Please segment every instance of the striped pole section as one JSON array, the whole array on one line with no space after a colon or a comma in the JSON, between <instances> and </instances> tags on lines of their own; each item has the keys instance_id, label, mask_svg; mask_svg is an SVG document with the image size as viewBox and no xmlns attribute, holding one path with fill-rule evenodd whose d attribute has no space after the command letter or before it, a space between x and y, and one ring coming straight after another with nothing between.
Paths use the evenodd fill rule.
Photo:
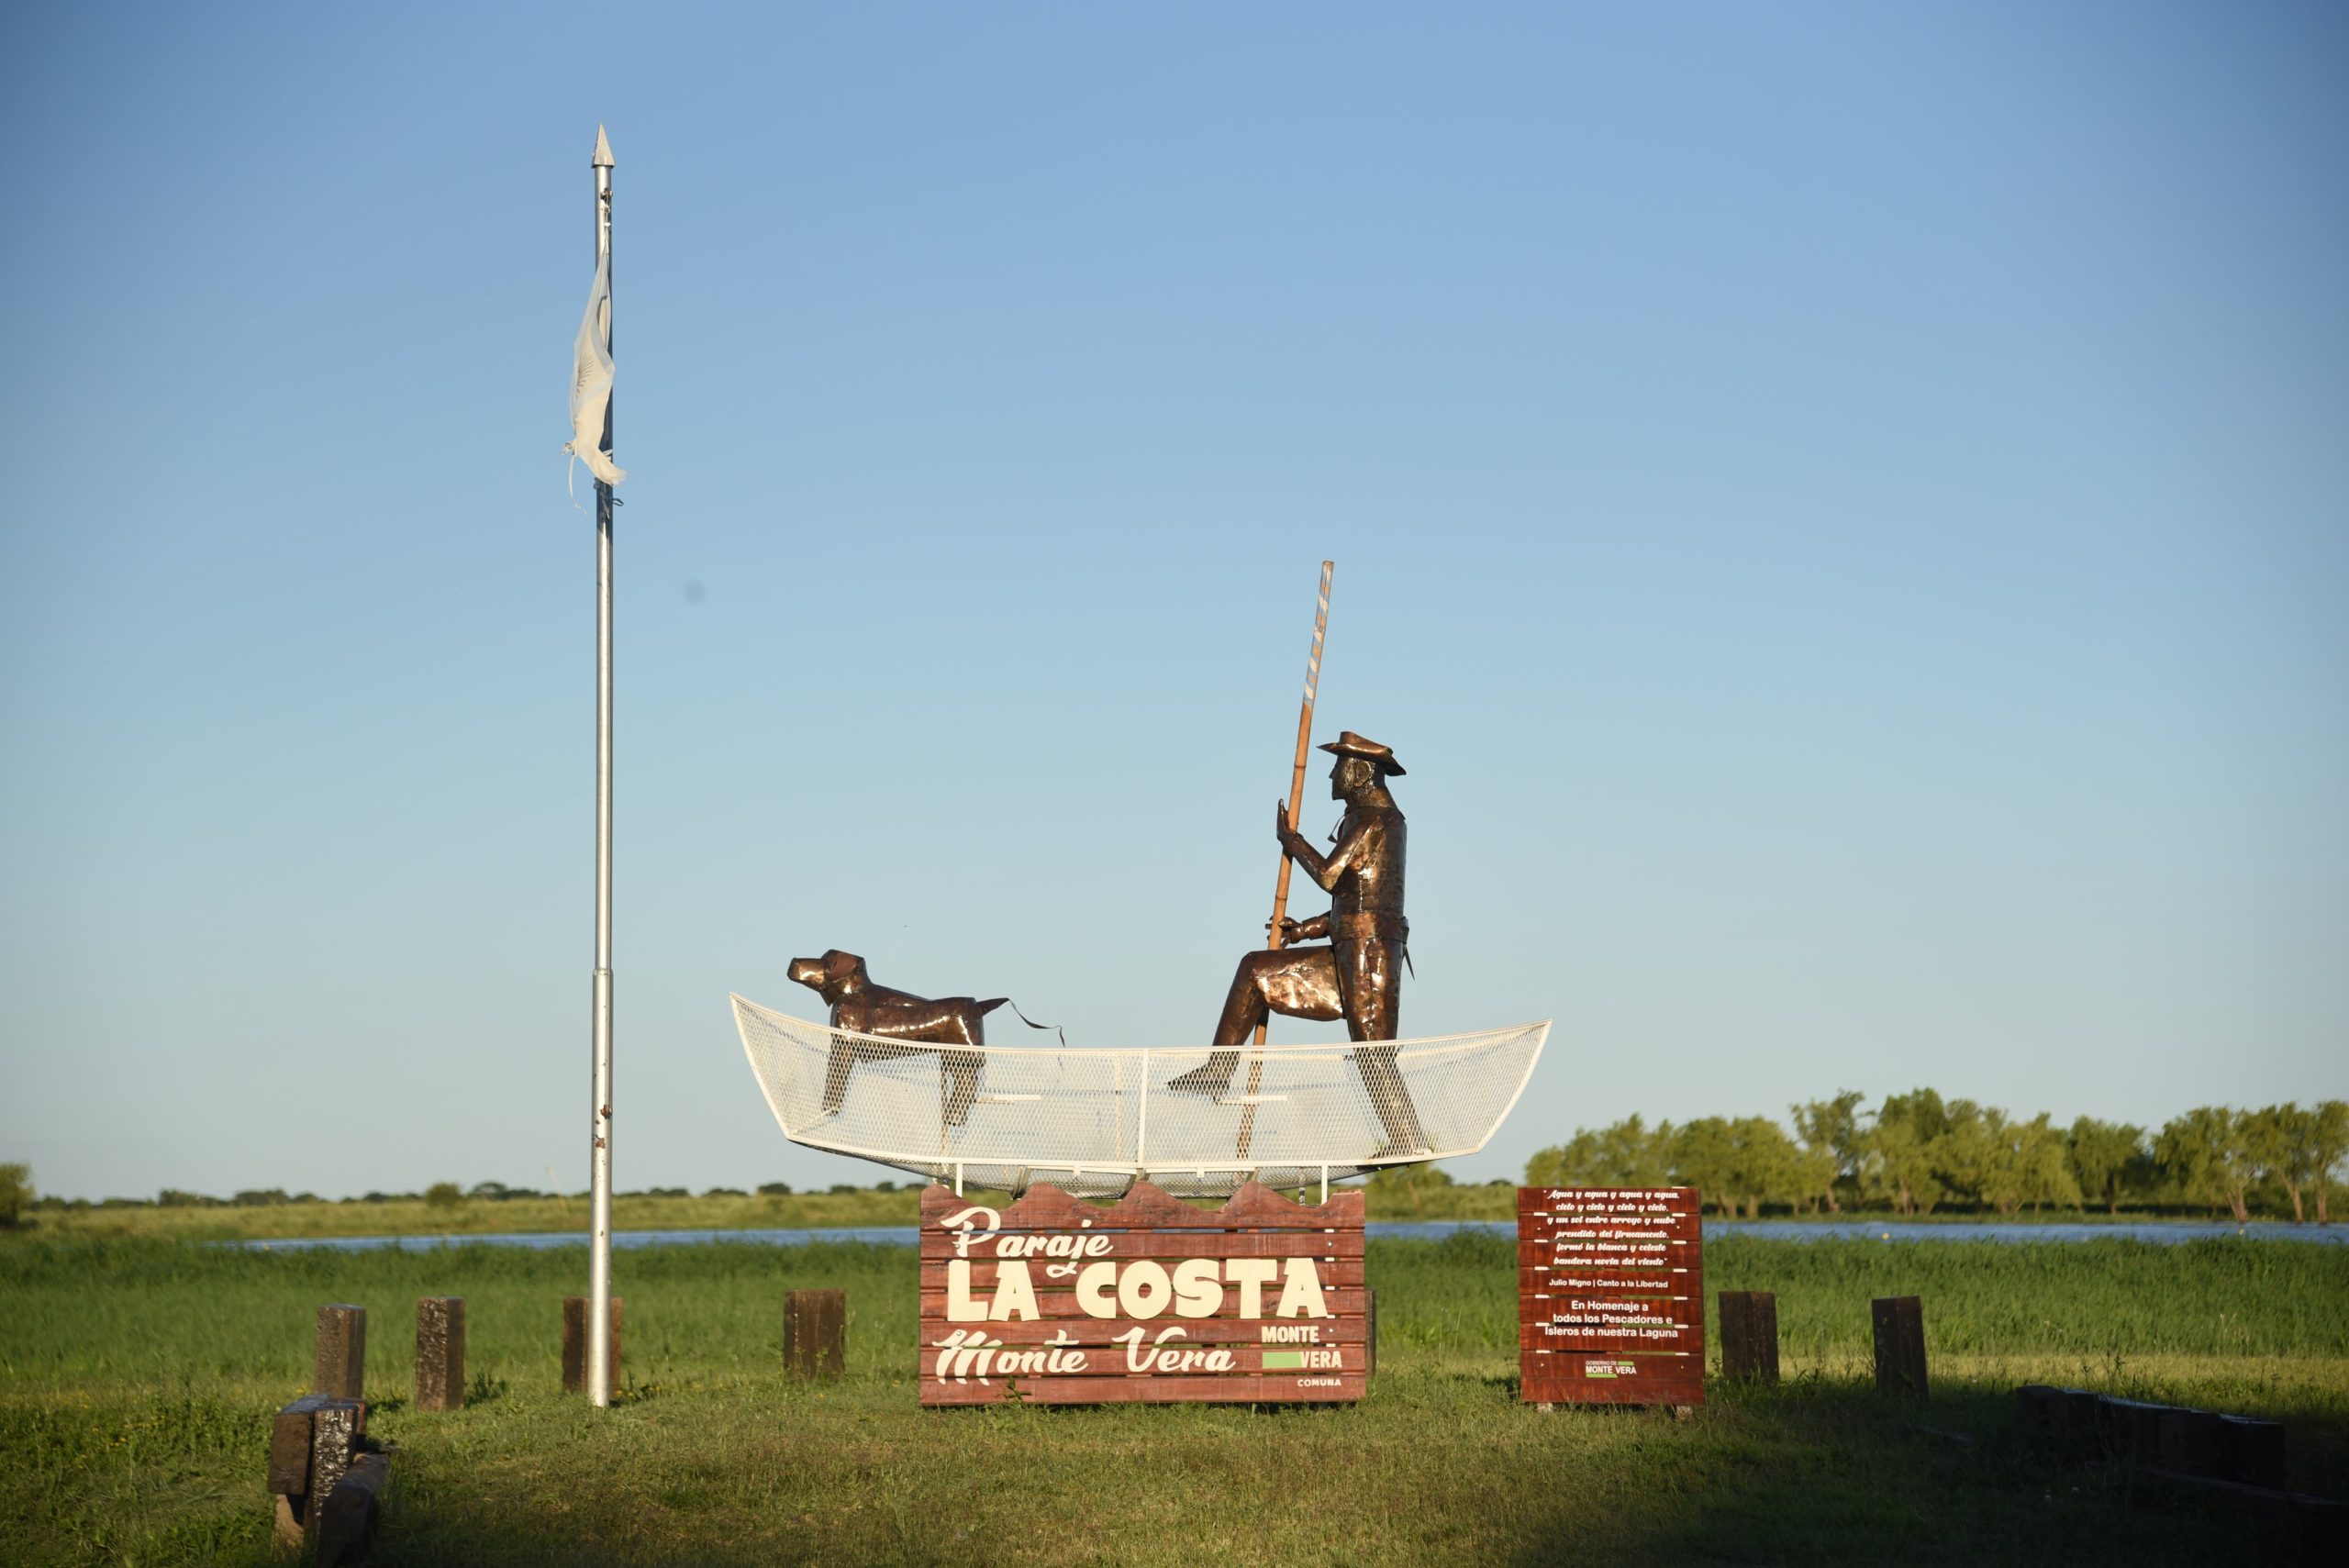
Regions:
<instances>
[{"instance_id":1,"label":"striped pole section","mask_svg":"<svg viewBox=\"0 0 2349 1568\"><path fill-rule=\"evenodd\" d=\"M1297 830L1310 747L1310 739L1330 599L1334 562L1325 560L1321 564L1315 620L1296 742L1286 818L1291 832ZM1250 1063L1248 1094L1237 1142L1236 1156L1245 1159L1251 1148L1263 1069L1262 1050L1268 1037L1268 1018L1257 1026L1252 1043L1256 1052ZM1286 850L1280 854L1268 946L1275 951L1285 945L1280 925L1285 918L1293 867Z\"/></svg>"}]
</instances>

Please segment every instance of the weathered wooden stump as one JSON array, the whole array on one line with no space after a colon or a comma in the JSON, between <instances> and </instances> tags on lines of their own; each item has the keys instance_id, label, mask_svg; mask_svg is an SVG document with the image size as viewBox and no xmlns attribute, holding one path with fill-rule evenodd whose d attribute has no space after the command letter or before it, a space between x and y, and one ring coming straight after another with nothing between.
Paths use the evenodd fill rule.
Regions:
<instances>
[{"instance_id":1,"label":"weathered wooden stump","mask_svg":"<svg viewBox=\"0 0 2349 1568\"><path fill-rule=\"evenodd\" d=\"M2043 1450L2059 1451L2064 1447L2068 1426L2062 1391L2051 1385L2025 1385L2016 1388L2017 1421L2027 1439Z\"/></svg>"},{"instance_id":2,"label":"weathered wooden stump","mask_svg":"<svg viewBox=\"0 0 2349 1568\"><path fill-rule=\"evenodd\" d=\"M466 1334L463 1299L451 1297L423 1297L417 1303L415 1404L419 1411L445 1411L462 1407L464 1398Z\"/></svg>"},{"instance_id":3,"label":"weathered wooden stump","mask_svg":"<svg viewBox=\"0 0 2349 1568\"><path fill-rule=\"evenodd\" d=\"M2258 1487L2282 1489L2286 1485L2286 1428L2279 1422L2234 1416L2220 1417L2221 1473L2229 1480Z\"/></svg>"},{"instance_id":4,"label":"weathered wooden stump","mask_svg":"<svg viewBox=\"0 0 2349 1568\"><path fill-rule=\"evenodd\" d=\"M317 1509L316 1568L333 1568L360 1560L371 1542L378 1521L381 1504L390 1485L390 1456L379 1451L355 1455L345 1473L326 1496Z\"/></svg>"},{"instance_id":5,"label":"weathered wooden stump","mask_svg":"<svg viewBox=\"0 0 2349 1568\"><path fill-rule=\"evenodd\" d=\"M786 1293L784 1323L784 1353L786 1373L796 1378L836 1378L843 1373L847 1313L844 1289L802 1289Z\"/></svg>"},{"instance_id":6,"label":"weathered wooden stump","mask_svg":"<svg viewBox=\"0 0 2349 1568\"><path fill-rule=\"evenodd\" d=\"M2091 1461L2101 1457L2104 1428L2100 1397L2090 1391L2077 1388L2059 1389L2059 1427L2064 1438L2063 1452L2076 1460Z\"/></svg>"},{"instance_id":7,"label":"weathered wooden stump","mask_svg":"<svg viewBox=\"0 0 2349 1568\"><path fill-rule=\"evenodd\" d=\"M1875 1299L1872 1304L1876 1377L1880 1391L1922 1399L1928 1396L1927 1363L1922 1327L1920 1298L1914 1296Z\"/></svg>"},{"instance_id":8,"label":"weathered wooden stump","mask_svg":"<svg viewBox=\"0 0 2349 1568\"><path fill-rule=\"evenodd\" d=\"M266 1485L274 1501L277 1538L295 1546L318 1529L322 1502L349 1471L364 1432L364 1407L360 1401L310 1394L280 1409L273 1424Z\"/></svg>"},{"instance_id":9,"label":"weathered wooden stump","mask_svg":"<svg viewBox=\"0 0 2349 1568\"><path fill-rule=\"evenodd\" d=\"M568 1297L564 1298L562 1361L563 1392L584 1393L587 1380L588 1297ZM616 1296L610 1299L609 1346L610 1382L618 1386L621 1366L623 1299Z\"/></svg>"},{"instance_id":10,"label":"weathered wooden stump","mask_svg":"<svg viewBox=\"0 0 2349 1568\"><path fill-rule=\"evenodd\" d=\"M2173 1411L2170 1407L2147 1402L2108 1396L2102 1398L2104 1449L2106 1458L2146 1469L2160 1468L2160 1430L2163 1418Z\"/></svg>"},{"instance_id":11,"label":"weathered wooden stump","mask_svg":"<svg viewBox=\"0 0 2349 1568\"><path fill-rule=\"evenodd\" d=\"M298 1546L304 1539L305 1501L308 1494L314 1415L327 1396L310 1394L278 1410L273 1424L266 1486L275 1502L275 1534L283 1544Z\"/></svg>"},{"instance_id":12,"label":"weathered wooden stump","mask_svg":"<svg viewBox=\"0 0 2349 1568\"><path fill-rule=\"evenodd\" d=\"M2215 1413L2194 1408L2172 1408L2163 1410L2158 1421L2156 1440L2158 1468L2176 1473L2199 1477L2221 1477L2224 1470L2222 1418Z\"/></svg>"},{"instance_id":13,"label":"weathered wooden stump","mask_svg":"<svg viewBox=\"0 0 2349 1568\"><path fill-rule=\"evenodd\" d=\"M363 1398L366 1308L346 1304L327 1304L318 1308L316 1334L314 1392L335 1398L356 1399Z\"/></svg>"},{"instance_id":14,"label":"weathered wooden stump","mask_svg":"<svg viewBox=\"0 0 2349 1568\"><path fill-rule=\"evenodd\" d=\"M1774 1384L1779 1381L1778 1339L1773 1292L1718 1292L1717 1296L1724 1378Z\"/></svg>"}]
</instances>

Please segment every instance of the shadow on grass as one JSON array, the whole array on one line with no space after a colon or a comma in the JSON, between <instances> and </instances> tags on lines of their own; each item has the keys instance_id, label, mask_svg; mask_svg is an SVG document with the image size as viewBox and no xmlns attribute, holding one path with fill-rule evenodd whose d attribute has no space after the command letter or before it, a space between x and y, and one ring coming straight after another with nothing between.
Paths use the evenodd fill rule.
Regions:
<instances>
[{"instance_id":1,"label":"shadow on grass","mask_svg":"<svg viewBox=\"0 0 2349 1568\"><path fill-rule=\"evenodd\" d=\"M1774 1388L1712 1385L1690 1434L1721 1456L1698 1486L1681 1487L1661 1464L1637 1523L1616 1538L1620 1561L1665 1562L2269 1562L2295 1560L2299 1538L2294 1527L2253 1528L2200 1494L2119 1470L2058 1463L2040 1456L2017 1425L2009 1395L1964 1389L1919 1402L1879 1395L1872 1385L1808 1377ZM1568 1561L1586 1554L1590 1522L1561 1514L1510 1559L1527 1565Z\"/></svg>"}]
</instances>

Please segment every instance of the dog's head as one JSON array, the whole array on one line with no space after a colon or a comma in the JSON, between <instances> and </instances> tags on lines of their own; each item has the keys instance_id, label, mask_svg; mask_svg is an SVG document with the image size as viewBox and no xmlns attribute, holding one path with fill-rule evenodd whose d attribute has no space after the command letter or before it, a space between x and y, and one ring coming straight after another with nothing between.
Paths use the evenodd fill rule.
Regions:
<instances>
[{"instance_id":1,"label":"dog's head","mask_svg":"<svg viewBox=\"0 0 2349 1568\"><path fill-rule=\"evenodd\" d=\"M789 979L816 990L829 1004L837 1004L842 997L862 992L870 984L865 962L861 956L837 950L828 950L820 958L794 958L787 971Z\"/></svg>"}]
</instances>

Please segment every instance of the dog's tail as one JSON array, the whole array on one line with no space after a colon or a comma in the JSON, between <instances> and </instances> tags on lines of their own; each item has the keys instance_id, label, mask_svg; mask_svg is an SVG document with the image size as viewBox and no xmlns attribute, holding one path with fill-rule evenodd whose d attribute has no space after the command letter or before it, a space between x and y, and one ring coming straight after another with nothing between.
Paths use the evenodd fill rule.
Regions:
<instances>
[{"instance_id":1,"label":"dog's tail","mask_svg":"<svg viewBox=\"0 0 2349 1568\"><path fill-rule=\"evenodd\" d=\"M1064 1030L1058 1025L1038 1023L1029 1018L1007 996L978 1001L977 1009L982 1016L999 1006L1009 1005L1021 1022L1032 1029L1052 1030L1057 1034L1063 1048L1067 1046Z\"/></svg>"}]
</instances>

